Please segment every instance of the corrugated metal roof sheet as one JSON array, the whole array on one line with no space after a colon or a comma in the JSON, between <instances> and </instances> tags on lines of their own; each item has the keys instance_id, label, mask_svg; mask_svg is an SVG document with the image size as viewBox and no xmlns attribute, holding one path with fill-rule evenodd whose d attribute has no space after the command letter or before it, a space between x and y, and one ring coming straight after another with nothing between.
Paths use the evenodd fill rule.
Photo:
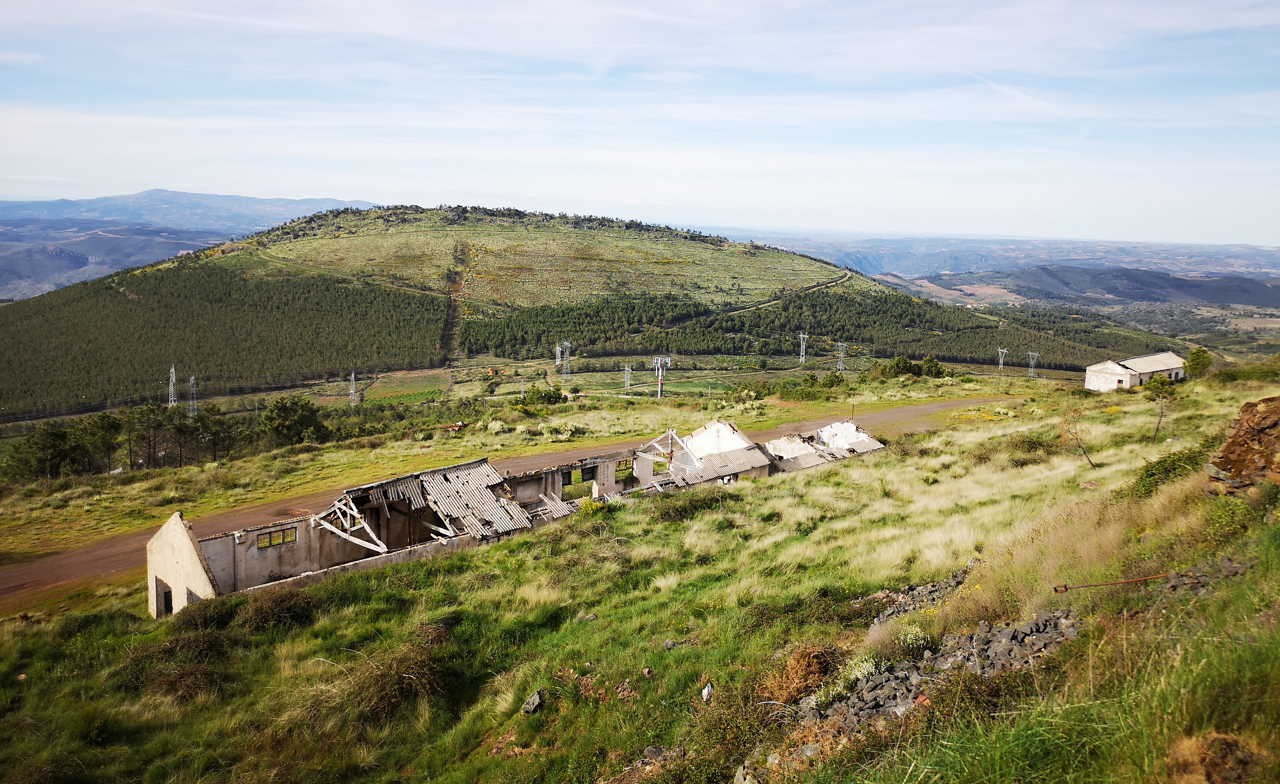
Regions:
<instances>
[{"instance_id":1,"label":"corrugated metal roof sheet","mask_svg":"<svg viewBox=\"0 0 1280 784\"><path fill-rule=\"evenodd\" d=\"M458 522L472 535L478 538L485 538L531 527L530 517L522 507L508 499L500 497L493 488L504 481L486 461L425 472L419 476L426 495L425 503L443 518Z\"/></svg>"},{"instance_id":2,"label":"corrugated metal roof sheet","mask_svg":"<svg viewBox=\"0 0 1280 784\"><path fill-rule=\"evenodd\" d=\"M443 519L477 538L489 538L532 526L529 514L518 504L501 496L495 488L503 484L503 479L485 458L476 461L414 474L350 489L344 493L354 499L365 498L376 504L405 501L413 511L430 507Z\"/></svg>"},{"instance_id":3,"label":"corrugated metal roof sheet","mask_svg":"<svg viewBox=\"0 0 1280 784\"><path fill-rule=\"evenodd\" d=\"M771 461L761 448L754 446L727 452L703 456L698 466L676 477L688 485L709 481L755 469L769 466Z\"/></svg>"},{"instance_id":4,"label":"corrugated metal roof sheet","mask_svg":"<svg viewBox=\"0 0 1280 784\"><path fill-rule=\"evenodd\" d=\"M1147 373L1165 371L1184 367L1185 361L1178 355L1172 352L1161 352L1155 354L1147 355L1120 360L1119 364L1136 372Z\"/></svg>"}]
</instances>

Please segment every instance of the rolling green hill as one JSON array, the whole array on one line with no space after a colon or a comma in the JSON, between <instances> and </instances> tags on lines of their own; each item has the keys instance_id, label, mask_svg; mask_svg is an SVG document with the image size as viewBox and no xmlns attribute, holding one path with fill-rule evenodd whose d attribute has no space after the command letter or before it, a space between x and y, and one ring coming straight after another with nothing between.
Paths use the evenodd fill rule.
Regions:
<instances>
[{"instance_id":1,"label":"rolling green hill","mask_svg":"<svg viewBox=\"0 0 1280 784\"><path fill-rule=\"evenodd\" d=\"M1075 368L1111 353L1132 354L1167 346L1168 342L1092 318L1069 321L1055 314L1023 311L989 314L925 303L823 261L772 248L632 221L523 212L515 209L390 207L367 210L341 209L302 218L236 242L62 289L0 309L0 419L70 412L129 402L163 399L169 366L176 365L181 378L196 374L203 395L278 387L347 373L440 366L451 353L550 356L556 341L570 339L581 356L660 351L702 354L794 353L794 332L807 329L819 351L840 339L866 352L989 361L997 345L1041 352L1044 366Z\"/></svg>"}]
</instances>

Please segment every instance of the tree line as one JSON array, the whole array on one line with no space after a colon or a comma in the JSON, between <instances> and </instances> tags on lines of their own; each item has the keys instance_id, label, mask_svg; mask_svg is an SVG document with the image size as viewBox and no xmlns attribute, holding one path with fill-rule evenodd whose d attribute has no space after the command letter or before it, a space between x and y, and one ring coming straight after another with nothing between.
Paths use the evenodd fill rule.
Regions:
<instances>
[{"instance_id":1,"label":"tree line","mask_svg":"<svg viewBox=\"0 0 1280 784\"><path fill-rule=\"evenodd\" d=\"M0 333L9 338L0 343L0 421L34 415L53 415L166 398L169 367L176 364L185 397L187 376L196 375L200 395L242 393L291 385L304 380L404 368L439 367L446 360L442 337L447 301L443 296L316 275L273 276L265 271L199 263L196 259L120 273L0 307Z\"/></svg>"},{"instance_id":2,"label":"tree line","mask_svg":"<svg viewBox=\"0 0 1280 784\"><path fill-rule=\"evenodd\" d=\"M500 356L519 358L551 355L556 342L566 338L575 340L575 354L586 357L672 353L690 354L771 355L798 353L798 332L809 333L811 354L841 341L875 356L986 363L994 362L997 346L1009 349L1013 363L1032 351L1040 353L1040 367L1078 370L1109 355L1128 356L1179 347L1178 341L1133 332L1100 316L1037 308L999 308L983 313L917 299L898 292L821 290L789 296L774 305L730 313L710 313L691 298L609 296L591 303L527 308L497 320L467 322L460 347L470 353L492 352Z\"/></svg>"}]
</instances>

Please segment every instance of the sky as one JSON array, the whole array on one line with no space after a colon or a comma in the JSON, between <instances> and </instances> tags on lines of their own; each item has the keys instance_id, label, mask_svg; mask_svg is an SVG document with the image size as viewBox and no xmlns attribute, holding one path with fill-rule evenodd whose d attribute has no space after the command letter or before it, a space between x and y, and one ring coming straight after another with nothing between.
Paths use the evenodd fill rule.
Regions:
<instances>
[{"instance_id":1,"label":"sky","mask_svg":"<svg viewBox=\"0 0 1280 784\"><path fill-rule=\"evenodd\" d=\"M1280 245L1280 2L1146 0L995 2L578 2L367 2L3 0L0 4L0 199L81 198L158 188L264 196L322 196L429 205L458 203L609 215L671 223L859 233L994 235Z\"/></svg>"}]
</instances>

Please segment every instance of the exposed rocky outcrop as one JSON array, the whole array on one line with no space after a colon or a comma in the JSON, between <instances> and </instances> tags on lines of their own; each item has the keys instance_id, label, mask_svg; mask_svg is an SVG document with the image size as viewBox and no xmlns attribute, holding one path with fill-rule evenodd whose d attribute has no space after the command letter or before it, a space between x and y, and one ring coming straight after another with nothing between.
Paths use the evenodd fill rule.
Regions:
<instances>
[{"instance_id":1,"label":"exposed rocky outcrop","mask_svg":"<svg viewBox=\"0 0 1280 784\"><path fill-rule=\"evenodd\" d=\"M1231 434L1219 452L1211 461L1211 475L1227 492L1238 492L1266 479L1280 484L1280 397L1271 397L1244 404L1233 426Z\"/></svg>"}]
</instances>

